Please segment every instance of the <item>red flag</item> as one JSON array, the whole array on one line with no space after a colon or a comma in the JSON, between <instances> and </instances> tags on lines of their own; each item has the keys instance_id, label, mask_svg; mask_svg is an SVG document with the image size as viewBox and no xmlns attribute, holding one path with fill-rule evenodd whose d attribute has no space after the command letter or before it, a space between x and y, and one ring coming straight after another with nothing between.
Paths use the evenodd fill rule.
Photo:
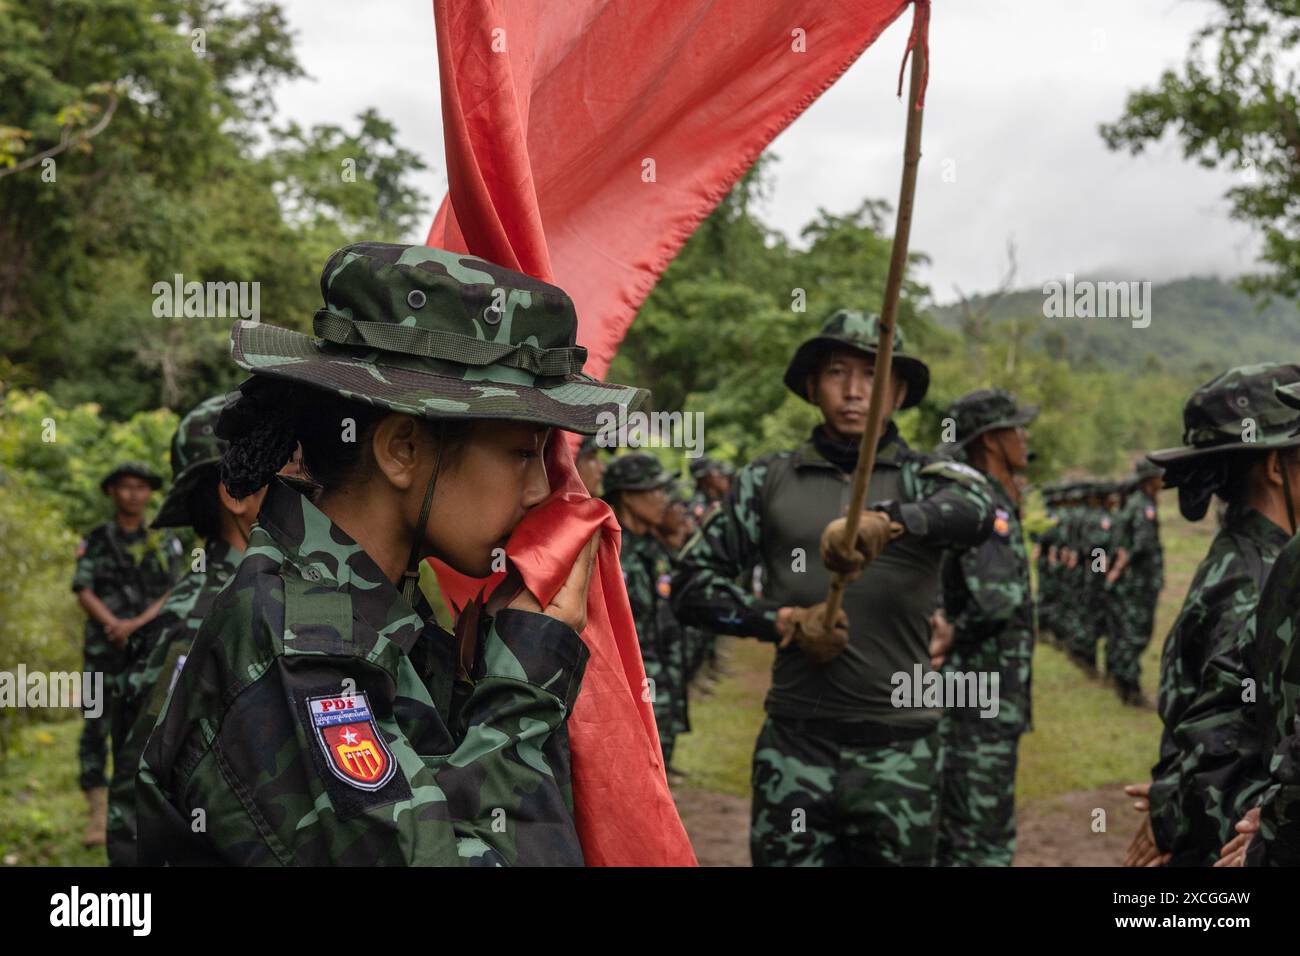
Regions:
<instances>
[{"instance_id":1,"label":"red flag","mask_svg":"<svg viewBox=\"0 0 1300 956\"><path fill-rule=\"evenodd\" d=\"M682 244L774 137L840 76L911 0L625 0L485 0L457 3L434 0L449 186L428 238L429 245L462 250L558 284L574 298L579 320L578 340L590 353L585 371L603 376L635 312ZM522 521L507 549L531 589L558 586L582 543L597 525L604 529L583 637L593 653L570 725L576 817L586 861L598 865L692 864L695 860L664 781L650 704L640 698L644 673L617 560L618 529L604 504L586 499L565 442L552 441L546 458L553 496ZM440 583L451 600L463 605L481 586L438 566Z\"/></svg>"}]
</instances>

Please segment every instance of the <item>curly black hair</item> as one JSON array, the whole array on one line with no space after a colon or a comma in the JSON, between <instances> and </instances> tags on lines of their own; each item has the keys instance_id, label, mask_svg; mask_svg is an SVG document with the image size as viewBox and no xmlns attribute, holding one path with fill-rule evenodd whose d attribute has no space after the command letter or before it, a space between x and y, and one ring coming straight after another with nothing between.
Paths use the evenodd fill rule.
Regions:
<instances>
[{"instance_id":1,"label":"curly black hair","mask_svg":"<svg viewBox=\"0 0 1300 956\"><path fill-rule=\"evenodd\" d=\"M302 465L307 480L317 488L317 496L347 484L374 462L369 440L375 426L391 412L387 408L343 397L331 392L272 379L255 378L241 387L240 399L223 414L222 430L231 442L221 464L221 478L231 496L242 498L265 486L292 457L298 445L302 450ZM470 437L472 421L461 419L439 419L433 423L420 419L439 445L440 469L452 468Z\"/></svg>"}]
</instances>

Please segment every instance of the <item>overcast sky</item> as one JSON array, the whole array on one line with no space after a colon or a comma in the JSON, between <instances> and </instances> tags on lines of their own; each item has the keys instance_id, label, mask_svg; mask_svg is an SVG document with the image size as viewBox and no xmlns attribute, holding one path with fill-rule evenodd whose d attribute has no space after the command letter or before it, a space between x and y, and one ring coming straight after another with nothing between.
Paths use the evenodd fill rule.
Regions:
<instances>
[{"instance_id":1,"label":"overcast sky","mask_svg":"<svg viewBox=\"0 0 1300 956\"><path fill-rule=\"evenodd\" d=\"M1128 91L1153 82L1164 68L1180 64L1194 29L1211 18L1208 0L936 0L931 29L931 66L912 247L931 256L932 264L921 275L941 303L953 299L955 284L970 292L995 287L1006 267L1005 242L1013 237L1018 249L1018 286L1033 286L1068 272L1159 281L1194 274L1234 275L1254 267L1257 244L1246 228L1229 220L1222 194L1233 182L1233 173L1205 170L1183 159L1176 143L1168 140L1138 157L1107 152L1097 133L1098 123L1118 117ZM298 56L312 79L286 84L277 99L283 115L305 123L346 121L370 105L396 123L402 144L425 155L433 169L419 178L430 199L429 220L447 185L439 113L435 36L431 0L386 0L365 9L345 0L282 0L297 36ZM794 237L819 206L845 213L866 197L897 199L905 114L894 92L911 16L905 13L850 70L776 141L775 190L761 214L772 224ZM955 171L955 182L944 181L944 168Z\"/></svg>"}]
</instances>

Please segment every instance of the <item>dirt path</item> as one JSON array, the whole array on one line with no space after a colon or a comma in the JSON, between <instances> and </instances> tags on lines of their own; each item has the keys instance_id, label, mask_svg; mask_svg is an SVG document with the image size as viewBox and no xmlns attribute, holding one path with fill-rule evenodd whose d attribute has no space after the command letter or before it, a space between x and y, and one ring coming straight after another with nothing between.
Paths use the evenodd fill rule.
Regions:
<instances>
[{"instance_id":1,"label":"dirt path","mask_svg":"<svg viewBox=\"0 0 1300 956\"><path fill-rule=\"evenodd\" d=\"M1019 808L1017 866L1119 866L1138 818L1116 788L1091 791L1079 791L1027 804ZM701 866L749 866L749 799L682 785L674 790L680 812ZM1092 832L1094 809L1106 810L1106 832Z\"/></svg>"}]
</instances>

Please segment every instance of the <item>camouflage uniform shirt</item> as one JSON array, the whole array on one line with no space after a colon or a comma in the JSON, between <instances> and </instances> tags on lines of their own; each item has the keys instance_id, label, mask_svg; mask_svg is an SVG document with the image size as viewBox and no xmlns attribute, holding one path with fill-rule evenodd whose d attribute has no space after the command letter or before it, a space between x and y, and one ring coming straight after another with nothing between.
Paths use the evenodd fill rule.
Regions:
<instances>
[{"instance_id":1,"label":"camouflage uniform shirt","mask_svg":"<svg viewBox=\"0 0 1300 956\"><path fill-rule=\"evenodd\" d=\"M1249 747L1249 736L1239 739L1215 731L1226 697L1235 693L1237 704L1226 703L1229 715L1239 708L1242 686L1224 685L1225 668L1212 672L1206 667L1218 655L1231 652L1249 618L1254 614L1262 586L1287 537L1282 529L1251 508L1230 506L1221 528L1196 572L1182 608L1167 638L1162 653L1158 711L1164 726L1150 794L1152 829L1160 850L1174 853L1172 863L1197 865L1215 857L1223 841L1209 834L1219 828L1212 820L1223 813L1219 803L1223 796L1209 791L1255 758L1237 751L1238 744ZM1226 757L1235 768L1214 767Z\"/></svg>"},{"instance_id":2,"label":"camouflage uniform shirt","mask_svg":"<svg viewBox=\"0 0 1300 956\"><path fill-rule=\"evenodd\" d=\"M218 594L237 569L242 554L220 539L210 539L204 545L204 570L190 572L175 585L150 627L153 632L150 655L124 672L119 683L122 691L117 703L126 735L115 765L109 794L108 851L110 865L133 865L135 861L136 818L135 809L135 778L142 750L190 649L192 642Z\"/></svg>"},{"instance_id":3,"label":"camouflage uniform shirt","mask_svg":"<svg viewBox=\"0 0 1300 956\"><path fill-rule=\"evenodd\" d=\"M582 864L573 818L567 722L589 653L577 634L563 622L538 614L507 608L475 628L469 673L458 674L456 640L434 623L424 600L413 609L360 546L287 482L273 479L243 562L202 626L142 758L137 781L140 859L144 863L423 865Z\"/></svg>"}]
</instances>

